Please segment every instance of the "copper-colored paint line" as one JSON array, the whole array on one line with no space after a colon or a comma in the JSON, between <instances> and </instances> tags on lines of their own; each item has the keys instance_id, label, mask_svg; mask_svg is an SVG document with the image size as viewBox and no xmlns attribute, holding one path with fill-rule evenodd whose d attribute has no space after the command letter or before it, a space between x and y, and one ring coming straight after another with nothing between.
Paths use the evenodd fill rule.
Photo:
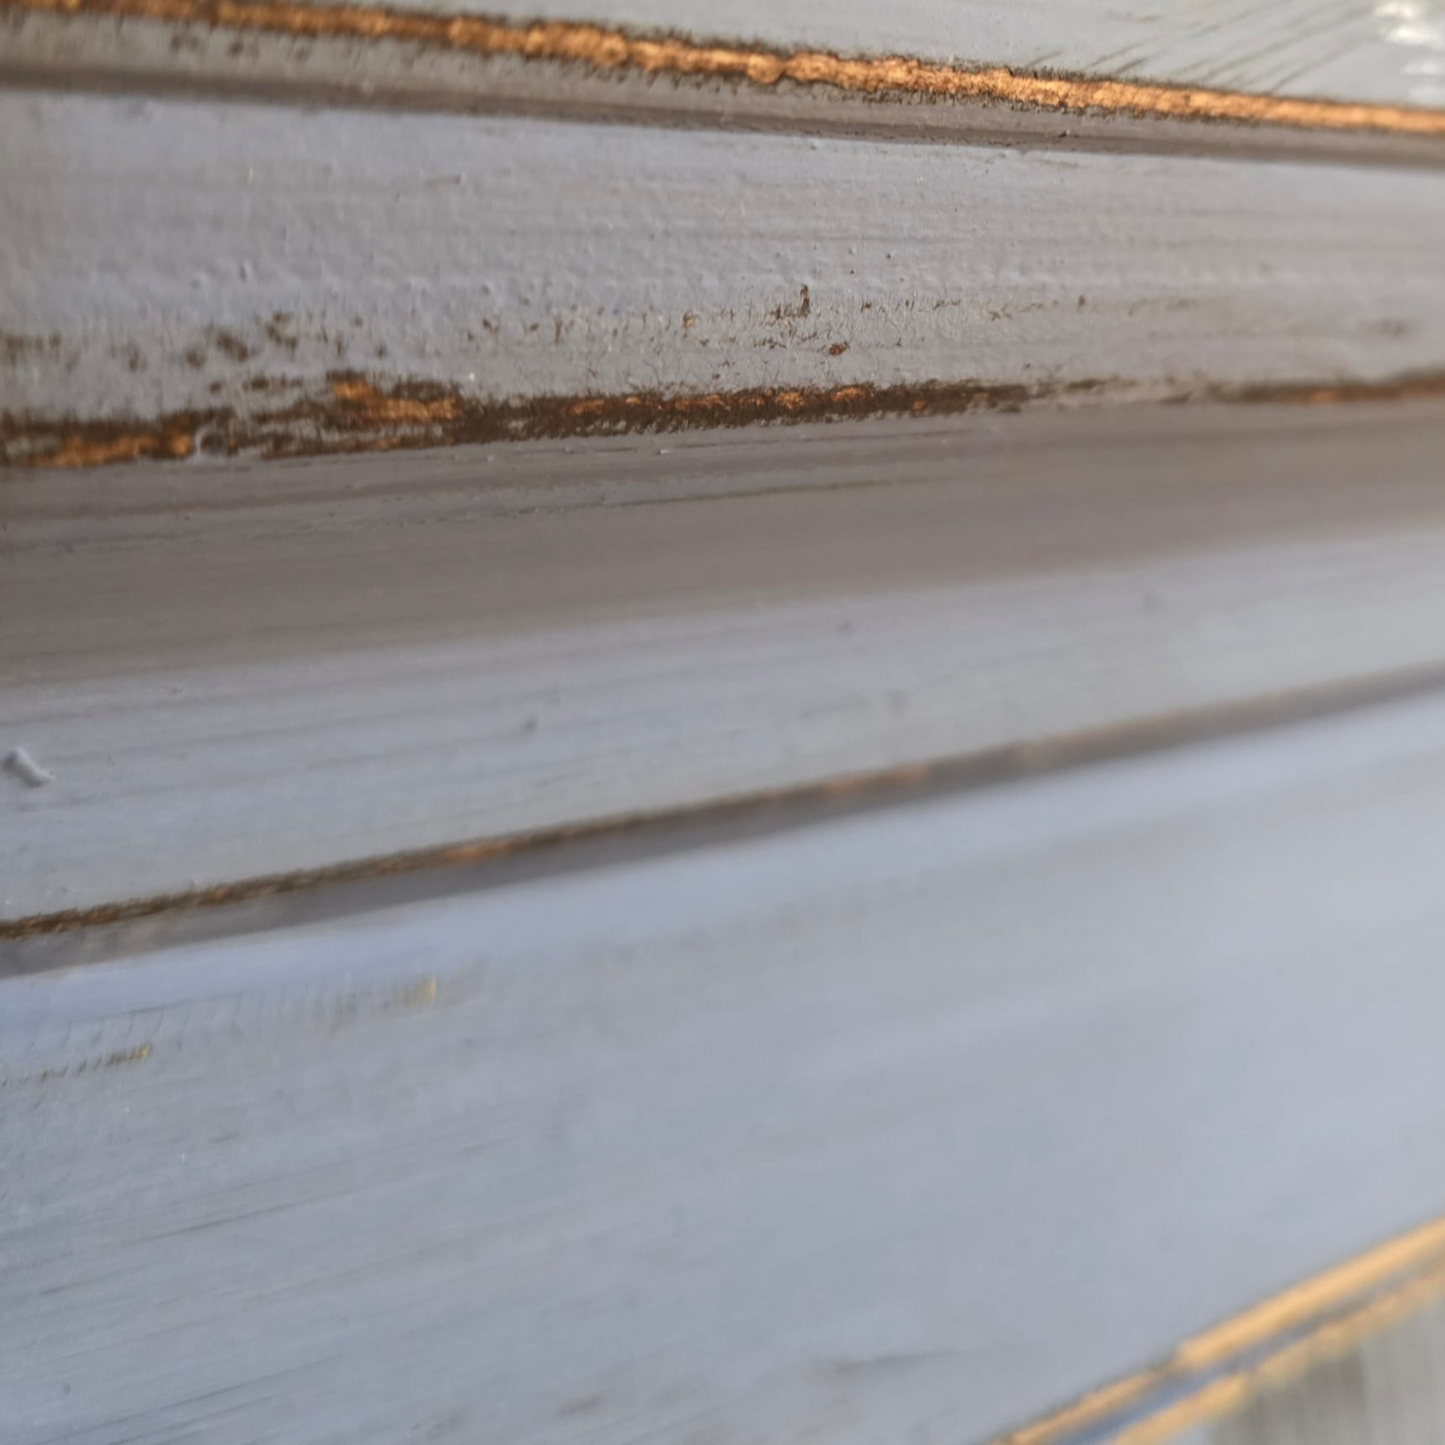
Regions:
<instances>
[{"instance_id":1,"label":"copper-colored paint line","mask_svg":"<svg viewBox=\"0 0 1445 1445\"><path fill-rule=\"evenodd\" d=\"M1200 1375L1280 1339L1309 1322L1329 1316L1389 1282L1445 1257L1445 1217L1390 1239L1360 1255L1289 1288L1184 1341L1162 1364L1108 1384L1051 1414L1001 1437L995 1445L1054 1445L1084 1431L1098 1428L1165 1382ZM1183 1429L1224 1412L1254 1395L1262 1366L1216 1379L1182 1400L1124 1430L1117 1438L1121 1445L1154 1445Z\"/></svg>"},{"instance_id":2,"label":"copper-colored paint line","mask_svg":"<svg viewBox=\"0 0 1445 1445\"><path fill-rule=\"evenodd\" d=\"M1094 110L1171 118L1245 122L1331 131L1360 130L1422 136L1445 136L1445 112L1402 106L1277 97L1198 87L1024 73L1000 66L973 67L934 63L898 56L855 58L814 50L779 51L755 47L711 45L680 37L647 38L613 27L564 21L524 24L470 15L441 15L393 10L381 6L302 4L287 0L0 0L0 10L100 15L311 37L331 36L420 43L483 56L511 56L651 74L732 79L767 88L786 81L865 94L893 93L998 101L1062 111Z\"/></svg>"},{"instance_id":3,"label":"copper-colored paint line","mask_svg":"<svg viewBox=\"0 0 1445 1445\"><path fill-rule=\"evenodd\" d=\"M1167 749L1445 690L1445 668L1430 665L1392 674L1177 713L1150 716L1074 734L1009 744L934 762L920 762L660 810L609 816L535 832L467 840L283 874L258 876L208 888L0 920L0 940L19 940L294 894L330 886L525 857L568 845L641 836L677 826L755 824L768 828L814 822L831 811L888 805L919 794L941 795ZM1112 1414L1144 1385L1177 1371L1174 1357L1157 1369L1105 1387L1071 1407L1006 1438L1012 1445L1040 1445L1059 1438L1064 1429ZM1241 1330L1241 1321L1261 1320L1284 1299L1300 1299L1300 1286L1180 1346L1195 1359L1222 1330ZM1343 1275L1332 1271L1328 1288L1342 1289ZM1391 1257L1399 1268L1416 1256L1408 1253ZM1321 1300L1320 1286L1309 1286L1313 1308ZM1352 1263L1351 1283L1362 1282L1361 1267ZM1441 1222L1440 1248L1445 1252L1445 1221Z\"/></svg>"},{"instance_id":4,"label":"copper-colored paint line","mask_svg":"<svg viewBox=\"0 0 1445 1445\"><path fill-rule=\"evenodd\" d=\"M1180 1346L1174 1357L1182 1369L1196 1371L1211 1368L1299 1325L1309 1318L1339 1307L1343 1301L1377 1287L1383 1280L1419 1266L1421 1262L1445 1252L1445 1217L1388 1241L1367 1252L1268 1299L1240 1315L1190 1339Z\"/></svg>"},{"instance_id":5,"label":"copper-colored paint line","mask_svg":"<svg viewBox=\"0 0 1445 1445\"><path fill-rule=\"evenodd\" d=\"M1093 1391L1050 1415L1013 1431L997 1440L993 1445L1051 1445L1077 1432L1086 1430L1115 1416L1141 1398L1170 1375L1167 1366L1126 1377Z\"/></svg>"},{"instance_id":6,"label":"copper-colored paint line","mask_svg":"<svg viewBox=\"0 0 1445 1445\"><path fill-rule=\"evenodd\" d=\"M632 830L691 822L701 815L719 821L782 807L826 806L908 794L947 777L953 770L947 765L910 764L876 773L849 775L815 784L762 792L715 804L642 814L614 816L538 832L466 841L283 874L259 876L209 888L0 921L0 941L51 935L76 929L114 925L170 913L180 913L272 898L334 885L394 877L424 871L480 865L628 833ZM1055 760L1047 744L1005 750L1018 768L1045 768ZM969 761L989 766L999 761L992 757Z\"/></svg>"},{"instance_id":7,"label":"copper-colored paint line","mask_svg":"<svg viewBox=\"0 0 1445 1445\"><path fill-rule=\"evenodd\" d=\"M689 394L654 392L494 401L436 382L399 380L385 383L348 373L331 375L323 392L243 417L224 406L157 417L88 422L0 415L0 466L78 467L141 459L177 459L193 454L203 433L211 449L225 454L254 453L274 457L530 440L693 430L771 422L805 422L893 415L949 415L978 410L1016 410L1028 403L1089 395L1102 385L1090 380L1038 385L968 381L885 385L855 384L824 388L760 388Z\"/></svg>"},{"instance_id":8,"label":"copper-colored paint line","mask_svg":"<svg viewBox=\"0 0 1445 1445\"><path fill-rule=\"evenodd\" d=\"M1100 378L1029 384L973 380L888 384L855 383L827 388L760 388L692 394L653 392L595 396L552 396L510 401L493 401L438 382L372 379L349 373L330 376L324 392L245 416L225 407L140 418L97 421L0 415L0 467L75 468L144 459L173 461L203 451L216 454L294 457L534 440L677 432L766 424L840 421L894 416L943 417L986 411L1016 412L1026 406L1110 399L1122 385ZM1359 383L1298 382L1194 387L1152 398L1165 403L1328 405L1445 398L1445 373L1418 373Z\"/></svg>"},{"instance_id":9,"label":"copper-colored paint line","mask_svg":"<svg viewBox=\"0 0 1445 1445\"><path fill-rule=\"evenodd\" d=\"M1111 1445L1164 1445L1196 1427L1235 1413L1263 1395L1286 1387L1313 1369L1338 1358L1445 1297L1445 1268L1439 1268L1387 1291L1343 1315L1324 1321L1300 1339L1288 1344L1256 1364L1221 1376L1179 1401L1123 1429L1112 1437Z\"/></svg>"}]
</instances>

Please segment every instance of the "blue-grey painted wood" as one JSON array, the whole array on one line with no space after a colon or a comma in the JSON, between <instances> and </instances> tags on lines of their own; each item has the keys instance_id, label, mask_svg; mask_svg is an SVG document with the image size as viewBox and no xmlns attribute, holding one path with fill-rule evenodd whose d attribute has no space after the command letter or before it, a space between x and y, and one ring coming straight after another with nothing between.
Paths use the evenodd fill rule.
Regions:
<instances>
[{"instance_id":1,"label":"blue-grey painted wood","mask_svg":"<svg viewBox=\"0 0 1445 1445\"><path fill-rule=\"evenodd\" d=\"M844 0L822 8L802 0L451 0L392 0L390 9L527 21L574 21L787 52L800 48L851 55L900 55L936 62L1082 74L1104 78L1189 85L1262 94L1437 108L1445 104L1445 16L1438 0L1281 0L1266 8L1245 0L1015 0L1010 5L983 0ZM116 28L107 18L95 25L83 17L69 24L0 14L14 41L12 64L41 57L105 64L104 51L88 41ZM189 51L205 42L194 26L156 27L152 74L185 73ZM121 45L147 47L143 24L122 26ZM393 69L399 75L416 56L411 48L398 48ZM165 47L176 32L184 38L169 56ZM232 69L244 69L245 59L235 56Z\"/></svg>"},{"instance_id":2,"label":"blue-grey painted wood","mask_svg":"<svg viewBox=\"0 0 1445 1445\"><path fill-rule=\"evenodd\" d=\"M102 904L413 849L682 807L1158 721L1169 725L1213 709L1379 682L1445 665L1445 416L1437 405L1173 409L841 425L339 461L253 470L141 467L121 473L37 474L5 484L9 555L0 571L0 755L20 746L54 778L41 788L0 772L0 918Z\"/></svg>"},{"instance_id":3,"label":"blue-grey painted wood","mask_svg":"<svg viewBox=\"0 0 1445 1445\"><path fill-rule=\"evenodd\" d=\"M334 373L441 386L461 402L644 391L699 392L977 381L1025 387L1058 399L1173 395L1255 383L1378 382L1445 363L1445 173L1156 155L1057 154L778 135L726 134L445 115L407 115L10 92L0 94L0 186L8 200L0 250L7 277L0 409L22 419L124 419L141 431L184 412L189 446L207 445L207 416L223 411L236 438L305 445L320 428L306 408L337 403Z\"/></svg>"},{"instance_id":4,"label":"blue-grey painted wood","mask_svg":"<svg viewBox=\"0 0 1445 1445\"><path fill-rule=\"evenodd\" d=\"M7 981L0 985L0 1407L14 1445L166 1440L573 1442L971 1441L1158 1354L1189 1331L1445 1207L1445 1070L1440 1049L1445 699L1433 698L728 844L334 921Z\"/></svg>"}]
</instances>

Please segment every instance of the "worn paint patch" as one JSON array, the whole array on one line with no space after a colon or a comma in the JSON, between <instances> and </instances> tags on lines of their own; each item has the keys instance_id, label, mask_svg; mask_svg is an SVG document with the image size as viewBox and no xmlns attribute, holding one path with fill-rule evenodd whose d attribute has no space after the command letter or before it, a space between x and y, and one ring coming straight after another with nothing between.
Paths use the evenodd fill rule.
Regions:
<instances>
[{"instance_id":1,"label":"worn paint patch","mask_svg":"<svg viewBox=\"0 0 1445 1445\"><path fill-rule=\"evenodd\" d=\"M500 401L478 398L437 382L373 380L355 373L332 373L322 394L243 415L232 407L172 414L147 422L136 419L79 422L64 418L0 417L0 466L77 467L143 458L178 459L200 452L218 455L256 454L274 458L374 450L732 427L761 422L832 420L891 414L940 415L987 409L1014 410L1028 403L1088 394L1103 385L1093 381L1031 386L973 381L885 386L849 385L832 388L765 388L683 395L653 391L611 396L572 396Z\"/></svg>"},{"instance_id":2,"label":"worn paint patch","mask_svg":"<svg viewBox=\"0 0 1445 1445\"><path fill-rule=\"evenodd\" d=\"M1285 98L1216 89L1018 71L1002 66L972 67L931 63L901 56L851 57L829 52L711 44L676 35L649 36L614 27L566 21L522 24L470 15L436 15L369 6L297 4L287 0L0 0L0 10L99 15L305 37L329 36L419 44L479 55L578 63L601 70L734 80L766 88L787 82L869 95L916 95L942 99L992 100L1053 111L1094 111L1329 130L1360 130L1445 137L1445 112L1401 106Z\"/></svg>"},{"instance_id":3,"label":"worn paint patch","mask_svg":"<svg viewBox=\"0 0 1445 1445\"><path fill-rule=\"evenodd\" d=\"M53 451L47 453L40 464L57 467L83 467L148 458L184 458L194 451L195 427L183 419L172 419L158 428L147 429L113 428L103 423L85 424L68 432Z\"/></svg>"},{"instance_id":4,"label":"worn paint patch","mask_svg":"<svg viewBox=\"0 0 1445 1445\"><path fill-rule=\"evenodd\" d=\"M654 391L605 396L565 396L499 401L477 397L438 382L369 378L359 373L332 373L322 394L243 414L230 407L170 414L149 421L133 418L99 421L0 415L0 466L74 468L141 459L182 459L198 454L282 458L460 445L730 428L762 423L823 422L886 416L947 416L979 411L1013 412L1032 405L1127 399L1138 390L1101 378L1027 384L966 380L887 385L851 384L828 388L761 388L693 394ZM1150 398L1161 402L1332 404L1445 397L1445 373L1407 374L1379 383L1296 382L1184 388ZM253 378L247 390L264 391Z\"/></svg>"}]
</instances>

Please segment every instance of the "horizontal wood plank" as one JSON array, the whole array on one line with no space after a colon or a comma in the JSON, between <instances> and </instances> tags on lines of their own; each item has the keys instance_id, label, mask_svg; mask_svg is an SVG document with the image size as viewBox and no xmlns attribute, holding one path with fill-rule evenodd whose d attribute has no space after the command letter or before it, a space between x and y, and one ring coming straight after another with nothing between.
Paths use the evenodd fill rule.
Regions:
<instances>
[{"instance_id":1,"label":"horizontal wood plank","mask_svg":"<svg viewBox=\"0 0 1445 1445\"><path fill-rule=\"evenodd\" d=\"M618 398L616 426L639 393L665 420L670 398L715 394L719 417L819 403L867 408L869 388L972 387L973 405L1209 394L1267 385L1379 383L1445 366L1445 173L1163 156L1047 153L438 115L402 115L0 93L7 305L0 383L4 454L13 462L408 443L491 435L497 403L521 429L585 426L589 396ZM556 416L526 412L549 398Z\"/></svg>"},{"instance_id":2,"label":"horizontal wood plank","mask_svg":"<svg viewBox=\"0 0 1445 1445\"><path fill-rule=\"evenodd\" d=\"M350 31L368 40L408 31L405 25L378 26L377 16L475 18L505 25L544 23L602 30L609 36L655 36L764 55L902 56L928 63L1208 88L1216 91L1424 108L1445 106L1445 21L1435 0L1290 0L1265 8L1239 0L1137 0L1123 5L1097 0L1021 0L1017 3L849 0L820 9L801 0L710 0L528 0L525 4L478 0L398 0L389 6L350 7L367 22L347 20L347 6L329 0L268 4L265 18L202 0L8 0L0 9L0 23L17 38L10 64L21 69L59 59L73 42L105 67L105 57L85 44L90 28L83 16L72 25L29 24L32 13L95 11L113 31L109 16L123 13L132 29L175 24L181 37L172 56L157 55L159 73L187 69L183 52L201 46L204 29L218 19L232 29L291 31L309 41L327 32ZM127 59L117 54L113 69L124 71Z\"/></svg>"},{"instance_id":3,"label":"horizontal wood plank","mask_svg":"<svg viewBox=\"0 0 1445 1445\"><path fill-rule=\"evenodd\" d=\"M1182 1337L1445 1206L1442 1101L1439 859L1445 847L1445 703L1438 697L668 857L627 861L431 903L0 982L1 1405L13 1445L211 1438L629 1445L661 1439L974 1442L1167 1351Z\"/></svg>"},{"instance_id":4,"label":"horizontal wood plank","mask_svg":"<svg viewBox=\"0 0 1445 1445\"><path fill-rule=\"evenodd\" d=\"M1197 712L1379 684L1445 664L1445 495L1440 491L1441 411L1422 407L1159 409L714 433L686 439L515 447L259 468L37 474L5 484L10 555L1 569L0 742L54 775L40 787L1 773L0 893L8 920L472 839L506 837L1138 726L1176 727Z\"/></svg>"}]
</instances>

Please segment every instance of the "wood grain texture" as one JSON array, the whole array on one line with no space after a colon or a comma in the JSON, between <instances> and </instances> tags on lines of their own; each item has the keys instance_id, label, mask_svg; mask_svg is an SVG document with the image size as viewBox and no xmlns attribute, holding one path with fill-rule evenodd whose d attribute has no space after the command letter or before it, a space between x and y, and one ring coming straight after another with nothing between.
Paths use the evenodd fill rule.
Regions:
<instances>
[{"instance_id":1,"label":"wood grain texture","mask_svg":"<svg viewBox=\"0 0 1445 1445\"><path fill-rule=\"evenodd\" d=\"M71 423L110 419L110 457L136 454L114 438L152 433L162 454L250 446L391 443L492 400L796 390L980 381L1047 398L1195 394L1258 383L1376 382L1445 365L1445 174L1133 155L1068 155L491 119L129 101L14 92L0 95L0 178L9 202L0 250L9 278L0 388L7 456L92 456Z\"/></svg>"},{"instance_id":2,"label":"wood grain texture","mask_svg":"<svg viewBox=\"0 0 1445 1445\"><path fill-rule=\"evenodd\" d=\"M0 1401L15 1445L175 1439L535 1442L976 1440L1163 1353L1183 1335L1438 1211L1445 1202L1442 1126L1438 859L1445 844L1445 705L1439 697L800 831L364 916L0 984L0 1250Z\"/></svg>"},{"instance_id":3,"label":"wood grain texture","mask_svg":"<svg viewBox=\"0 0 1445 1445\"><path fill-rule=\"evenodd\" d=\"M11 919L441 844L657 811L1155 721L1257 699L1378 681L1445 663L1445 519L1438 407L1174 409L727 433L656 443L543 445L259 470L162 469L8 482L0 750L21 747L55 779L41 788L0 773L3 917Z\"/></svg>"},{"instance_id":4,"label":"wood grain texture","mask_svg":"<svg viewBox=\"0 0 1445 1445\"><path fill-rule=\"evenodd\" d=\"M418 42L208 30L205 25L0 9L0 462L144 461L128 472L5 474L0 496L0 1432L9 1444L225 1441L655 1445L978 1441L1164 1354L1185 1335L1445 1207L1440 858L1445 846L1445 413L1440 404L1084 410L1084 402L1437 395L1445 385L1445 172L1422 111L1415 135L1313 134L1035 109L780 84L468 56ZM1445 107L1442 0L1051 0L1047 2L536 0L502 19L560 18L838 57L889 56L1387 106ZM389 894L367 879L189 923L169 905L132 930L87 932L55 914L478 840L592 826L587 846ZM1279 1437L1333 1401L1335 1430L1364 1432L1388 1384L1398 1433L1435 1434L1440 1315L1433 1313L1223 1421L1196 1414L1198 1445ZM995 415L250 465L245 459L537 435L873 411ZM968 789L824 819L797 795L974 760ZM1023 779L1030 756L1080 757L1107 737L1167 750ZM726 830L723 805L772 797L781 824ZM671 815L647 847L613 825Z\"/></svg>"}]
</instances>

